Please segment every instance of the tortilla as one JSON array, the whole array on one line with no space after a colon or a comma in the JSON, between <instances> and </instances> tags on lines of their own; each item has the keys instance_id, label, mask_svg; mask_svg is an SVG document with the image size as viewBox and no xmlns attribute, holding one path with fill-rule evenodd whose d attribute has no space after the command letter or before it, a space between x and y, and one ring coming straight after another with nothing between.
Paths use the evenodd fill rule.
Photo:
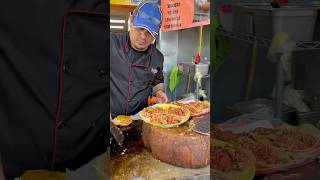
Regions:
<instances>
[{"instance_id":1,"label":"tortilla","mask_svg":"<svg viewBox=\"0 0 320 180\"><path fill-rule=\"evenodd\" d=\"M217 139L213 139L212 147L212 153L211 151L212 156L211 163L211 177L214 177L214 179L229 180L249 180L254 178L255 172L255 159L252 153L248 150L243 149L239 147L234 146L229 143L224 142ZM222 157L223 152L225 156L227 151L230 156L224 157ZM220 153L219 155L215 156L215 153Z\"/></svg>"},{"instance_id":2,"label":"tortilla","mask_svg":"<svg viewBox=\"0 0 320 180\"><path fill-rule=\"evenodd\" d=\"M126 126L130 125L133 121L131 117L129 116L120 115L115 118L110 121L115 125L122 126Z\"/></svg>"},{"instance_id":3,"label":"tortilla","mask_svg":"<svg viewBox=\"0 0 320 180\"><path fill-rule=\"evenodd\" d=\"M190 112L185 108L176 105L170 104L159 104L145 108L141 111L140 110L139 115L143 121L154 126L156 126L166 128L175 127L188 121L190 117Z\"/></svg>"},{"instance_id":4,"label":"tortilla","mask_svg":"<svg viewBox=\"0 0 320 180\"><path fill-rule=\"evenodd\" d=\"M189 110L190 114L190 116L194 117L199 116L206 114L210 112L210 102L208 101L194 101L190 102L186 102L188 103L180 102L174 102L173 104L183 107Z\"/></svg>"}]
</instances>

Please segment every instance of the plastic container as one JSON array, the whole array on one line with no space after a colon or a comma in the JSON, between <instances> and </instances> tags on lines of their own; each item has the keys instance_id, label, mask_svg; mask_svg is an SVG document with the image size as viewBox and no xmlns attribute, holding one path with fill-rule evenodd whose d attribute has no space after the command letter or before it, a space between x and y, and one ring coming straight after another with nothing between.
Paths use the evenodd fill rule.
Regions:
<instances>
[{"instance_id":1,"label":"plastic container","mask_svg":"<svg viewBox=\"0 0 320 180\"><path fill-rule=\"evenodd\" d=\"M195 71L196 73L199 72L203 75L207 75L208 73L209 68L209 64L205 64L199 63L201 64L196 64Z\"/></svg>"},{"instance_id":2,"label":"plastic container","mask_svg":"<svg viewBox=\"0 0 320 180\"><path fill-rule=\"evenodd\" d=\"M318 12L317 10L305 9L299 9L293 10L289 9L285 9L283 10L277 10L273 11L272 16L272 23L270 27L272 27L271 31L272 31L270 38L277 33L281 32L285 32L286 33L294 40L298 42L301 41L312 41L313 39L315 24L317 17ZM256 32L262 35L267 34L266 30L271 28L267 28L267 26L260 26L259 31ZM261 14L260 18L262 22L265 17ZM256 15L259 16L259 14ZM268 23L265 24L268 25Z\"/></svg>"},{"instance_id":3,"label":"plastic container","mask_svg":"<svg viewBox=\"0 0 320 180\"><path fill-rule=\"evenodd\" d=\"M203 61L201 61L205 64L210 64L210 62L207 57L204 57Z\"/></svg>"},{"instance_id":4,"label":"plastic container","mask_svg":"<svg viewBox=\"0 0 320 180\"><path fill-rule=\"evenodd\" d=\"M233 17L232 6L230 5L222 5L221 7L220 5L219 12L219 20L220 24L224 27L224 29L231 31L233 30Z\"/></svg>"},{"instance_id":5,"label":"plastic container","mask_svg":"<svg viewBox=\"0 0 320 180\"><path fill-rule=\"evenodd\" d=\"M249 23L250 21L250 16L247 11L248 11L247 9L240 5L235 5L237 4L233 5L232 4L233 18L233 27L232 25L233 31L238 32L245 33L249 33L251 32L251 28Z\"/></svg>"},{"instance_id":6,"label":"plastic container","mask_svg":"<svg viewBox=\"0 0 320 180\"><path fill-rule=\"evenodd\" d=\"M197 64L201 62L201 58L199 54L197 54L195 58L195 63Z\"/></svg>"},{"instance_id":7,"label":"plastic container","mask_svg":"<svg viewBox=\"0 0 320 180\"><path fill-rule=\"evenodd\" d=\"M233 5L234 16L233 25L235 31L246 33L252 33L252 18L254 22L255 35L261 37L265 38L270 39L277 33L282 32L286 33L295 41L312 41L313 39L316 20L318 12L316 8L309 7L289 6L284 6L280 8L272 8L266 5L258 6L251 6Z\"/></svg>"}]
</instances>

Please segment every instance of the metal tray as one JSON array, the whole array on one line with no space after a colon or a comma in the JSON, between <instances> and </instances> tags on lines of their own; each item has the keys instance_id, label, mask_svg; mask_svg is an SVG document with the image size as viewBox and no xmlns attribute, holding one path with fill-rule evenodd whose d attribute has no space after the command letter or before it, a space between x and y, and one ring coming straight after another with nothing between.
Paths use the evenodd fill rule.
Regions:
<instances>
[{"instance_id":1,"label":"metal tray","mask_svg":"<svg viewBox=\"0 0 320 180\"><path fill-rule=\"evenodd\" d=\"M272 100L262 98L259 98L248 101L246 101L240 102L226 107L229 109L242 114L245 113L250 113L262 108L269 108L273 110L274 110L275 106L275 102ZM283 112L287 113L288 112L294 112L297 110L294 108L290 107L286 105L283 105Z\"/></svg>"},{"instance_id":2,"label":"metal tray","mask_svg":"<svg viewBox=\"0 0 320 180\"><path fill-rule=\"evenodd\" d=\"M302 113L298 113L298 122L299 124L308 123L313 125L318 128L320 128L320 111L311 111L313 112Z\"/></svg>"},{"instance_id":3,"label":"metal tray","mask_svg":"<svg viewBox=\"0 0 320 180\"><path fill-rule=\"evenodd\" d=\"M226 108L225 116L226 115L228 119L248 113L252 113L262 108L269 108L274 111L275 107L275 101L273 100L262 98L259 98L248 101L244 101L240 102L230 105L229 104ZM292 125L298 125L297 118L297 110L294 108L283 104L283 117L282 119L286 122Z\"/></svg>"}]
</instances>

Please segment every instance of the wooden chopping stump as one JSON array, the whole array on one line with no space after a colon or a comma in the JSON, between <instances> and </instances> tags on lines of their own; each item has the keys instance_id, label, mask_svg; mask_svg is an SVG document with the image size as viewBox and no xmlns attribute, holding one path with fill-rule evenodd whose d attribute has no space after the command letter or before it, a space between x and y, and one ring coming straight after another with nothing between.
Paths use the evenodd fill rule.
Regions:
<instances>
[{"instance_id":1,"label":"wooden chopping stump","mask_svg":"<svg viewBox=\"0 0 320 180\"><path fill-rule=\"evenodd\" d=\"M199 168L207 166L210 162L210 136L201 135L189 129L189 121L183 125L175 128L163 128L157 127L143 123L142 132L142 139L145 147L150 150L155 157L160 160L168 163L174 165L186 168Z\"/></svg>"}]
</instances>

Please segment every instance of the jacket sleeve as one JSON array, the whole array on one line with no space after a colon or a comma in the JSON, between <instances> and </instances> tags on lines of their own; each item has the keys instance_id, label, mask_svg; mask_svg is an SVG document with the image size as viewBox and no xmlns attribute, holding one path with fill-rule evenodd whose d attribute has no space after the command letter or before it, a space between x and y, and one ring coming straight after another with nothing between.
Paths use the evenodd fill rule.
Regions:
<instances>
[{"instance_id":1,"label":"jacket sleeve","mask_svg":"<svg viewBox=\"0 0 320 180\"><path fill-rule=\"evenodd\" d=\"M162 66L156 70L158 70L158 71L155 75L153 81L152 80L152 85L153 87L159 84L164 82L164 76L163 75Z\"/></svg>"},{"instance_id":2,"label":"jacket sleeve","mask_svg":"<svg viewBox=\"0 0 320 180\"><path fill-rule=\"evenodd\" d=\"M164 58L161 52L157 51L157 54L156 55L157 59L156 59L159 64L158 63L156 70L158 71L155 74L153 79L151 83L153 87L161 83L164 83L163 67Z\"/></svg>"}]
</instances>

